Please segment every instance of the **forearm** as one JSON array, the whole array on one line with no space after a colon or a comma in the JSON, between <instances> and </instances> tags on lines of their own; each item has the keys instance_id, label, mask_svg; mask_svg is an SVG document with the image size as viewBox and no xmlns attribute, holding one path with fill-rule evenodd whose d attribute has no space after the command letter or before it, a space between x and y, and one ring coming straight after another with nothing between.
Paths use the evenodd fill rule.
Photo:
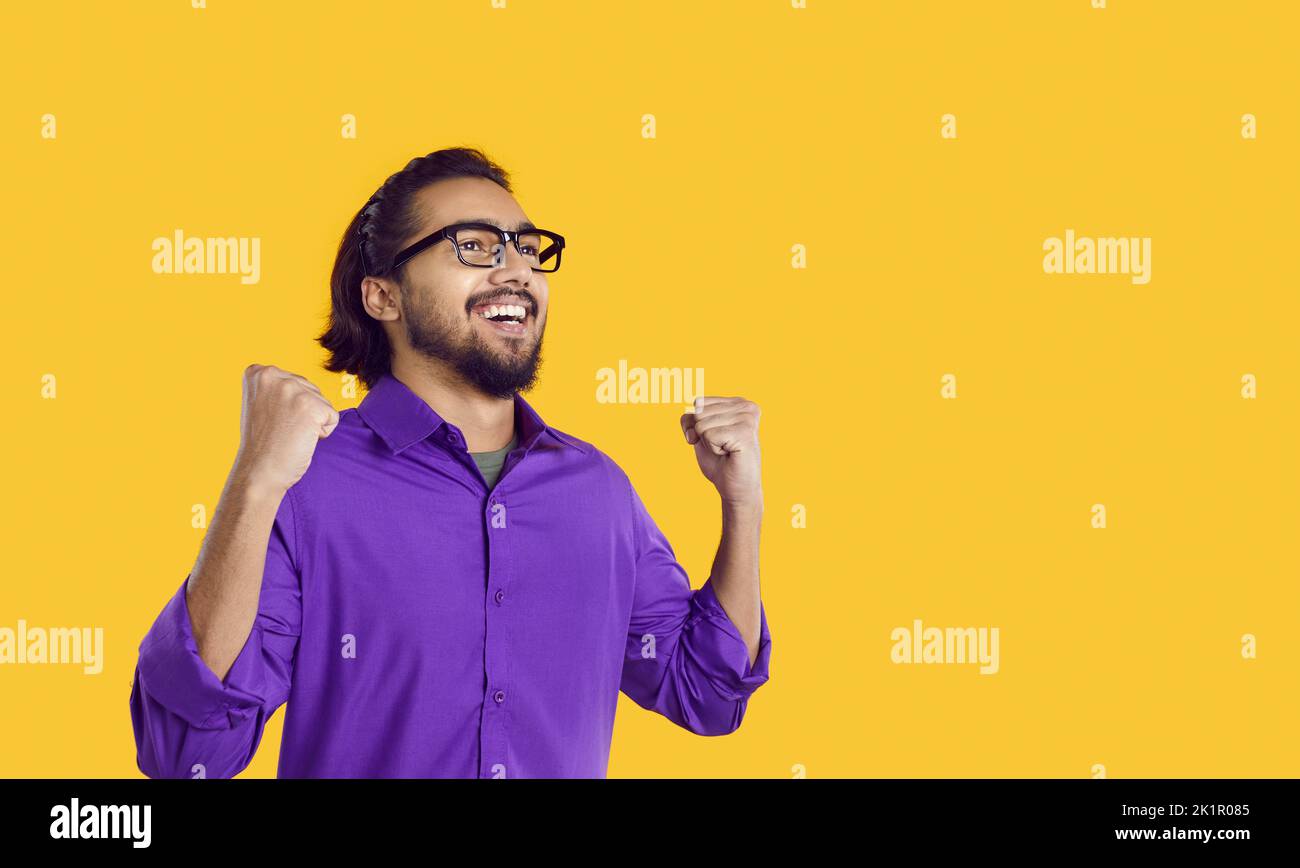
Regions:
<instances>
[{"instance_id":1,"label":"forearm","mask_svg":"<svg viewBox=\"0 0 1300 868\"><path fill-rule=\"evenodd\" d=\"M754 665L759 649L761 622L761 603L759 585L759 547L763 508L762 499L760 494L754 501L743 503L722 502L722 535L710 578L713 589L719 603L738 629L748 648L750 664Z\"/></svg>"},{"instance_id":2,"label":"forearm","mask_svg":"<svg viewBox=\"0 0 1300 868\"><path fill-rule=\"evenodd\" d=\"M239 470L237 465L228 477L187 586L186 595L196 647L205 664L223 681L247 641L257 615L269 540L284 492L265 487Z\"/></svg>"}]
</instances>

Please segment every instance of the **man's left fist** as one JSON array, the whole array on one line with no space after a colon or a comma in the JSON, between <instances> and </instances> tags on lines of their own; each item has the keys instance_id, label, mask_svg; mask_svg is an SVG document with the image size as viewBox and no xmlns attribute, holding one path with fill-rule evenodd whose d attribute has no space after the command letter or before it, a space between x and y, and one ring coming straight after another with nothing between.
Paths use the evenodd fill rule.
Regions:
<instances>
[{"instance_id":1,"label":"man's left fist","mask_svg":"<svg viewBox=\"0 0 1300 868\"><path fill-rule=\"evenodd\" d=\"M724 502L748 505L762 505L761 468L758 432L760 409L754 402L738 397L703 396L695 399L693 412L683 413L680 420L687 443L694 445L696 458L702 473L718 490Z\"/></svg>"}]
</instances>

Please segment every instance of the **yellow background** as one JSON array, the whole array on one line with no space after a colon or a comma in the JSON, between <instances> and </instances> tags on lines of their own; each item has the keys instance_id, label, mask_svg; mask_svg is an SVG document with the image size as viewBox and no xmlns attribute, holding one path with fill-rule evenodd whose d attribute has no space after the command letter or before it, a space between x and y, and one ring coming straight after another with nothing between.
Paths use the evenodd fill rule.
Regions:
<instances>
[{"instance_id":1,"label":"yellow background","mask_svg":"<svg viewBox=\"0 0 1300 868\"><path fill-rule=\"evenodd\" d=\"M1100 762L1110 777L1297 776L1300 366L1297 357L1297 13L1291 3L1059 0L916 2L693 0L651 3L538 0L391 2L156 2L11 4L2 37L7 374L0 625L105 627L106 668L95 677L74 666L0 666L0 775L137 776L127 698L139 641L200 550L190 505L214 507L238 444L242 369L252 361L296 370L337 399L341 381L319 367L328 275L341 231L374 189L413 156L460 143L480 146L511 171L528 216L570 240L552 295L541 385L529 396L548 422L594 443L626 468L698 588L708 575L721 524L716 498L680 434L677 405L597 405L594 373L603 366L705 367L708 394L742 395L760 403L766 499L761 586L773 636L771 680L754 695L740 731L721 739L695 736L621 698L609 776L892 776L1089 777ZM890 631L917 618L936 626L999 627L1001 671L890 663ZM154 275L150 241L180 228L188 235L261 237L261 283L243 286L236 275ZM1043 274L1041 243L1065 233L1152 237L1152 279ZM282 708L245 776L275 776ZM940 116L956 114L958 139L940 138ZM1258 660L1241 658L1242 634L1258 636ZM58 376L58 399L40 399L44 373ZM1109 527L1091 528L1091 504L1107 505ZM807 244L808 268L791 268L791 245ZM1258 116L1258 140L1239 134L1245 112ZM943 374L957 376L958 399L939 397ZM57 140L39 136L44 113L57 116ZM657 115L657 139L641 137L642 114ZM1259 398L1240 397L1245 373L1258 377ZM358 138L339 135L345 113L357 115ZM794 504L808 507L807 528L790 527Z\"/></svg>"}]
</instances>

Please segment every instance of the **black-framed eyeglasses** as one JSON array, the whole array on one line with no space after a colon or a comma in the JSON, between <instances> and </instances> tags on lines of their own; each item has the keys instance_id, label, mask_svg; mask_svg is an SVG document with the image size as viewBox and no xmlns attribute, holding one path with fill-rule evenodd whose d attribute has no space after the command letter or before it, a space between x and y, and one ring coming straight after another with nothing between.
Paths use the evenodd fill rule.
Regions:
<instances>
[{"instance_id":1,"label":"black-framed eyeglasses","mask_svg":"<svg viewBox=\"0 0 1300 868\"><path fill-rule=\"evenodd\" d=\"M559 233L530 227L514 231L479 222L468 222L449 225L425 237L402 250L395 256L391 269L395 270L412 258L442 240L450 240L460 262L467 266L484 268L501 267L505 262L506 243L512 244L534 271L550 273L558 270L565 241Z\"/></svg>"}]
</instances>

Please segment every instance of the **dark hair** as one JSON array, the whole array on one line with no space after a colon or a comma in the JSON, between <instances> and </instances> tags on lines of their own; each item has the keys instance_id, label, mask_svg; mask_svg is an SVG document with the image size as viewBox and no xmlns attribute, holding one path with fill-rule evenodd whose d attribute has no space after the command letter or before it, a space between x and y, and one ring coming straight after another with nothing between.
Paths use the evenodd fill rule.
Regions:
<instances>
[{"instance_id":1,"label":"dark hair","mask_svg":"<svg viewBox=\"0 0 1300 868\"><path fill-rule=\"evenodd\" d=\"M508 173L476 148L458 147L439 150L411 160L402 170L390 176L355 215L343 235L331 276L331 308L327 329L316 339L331 355L323 365L329 371L355 373L368 391L381 375L391 371L391 346L381 323L364 311L359 289L366 272L362 264L362 247L371 276L384 275L403 241L419 229L419 214L415 206L416 194L431 183L456 177L483 177L511 192ZM401 285L405 264L391 276Z\"/></svg>"}]
</instances>

